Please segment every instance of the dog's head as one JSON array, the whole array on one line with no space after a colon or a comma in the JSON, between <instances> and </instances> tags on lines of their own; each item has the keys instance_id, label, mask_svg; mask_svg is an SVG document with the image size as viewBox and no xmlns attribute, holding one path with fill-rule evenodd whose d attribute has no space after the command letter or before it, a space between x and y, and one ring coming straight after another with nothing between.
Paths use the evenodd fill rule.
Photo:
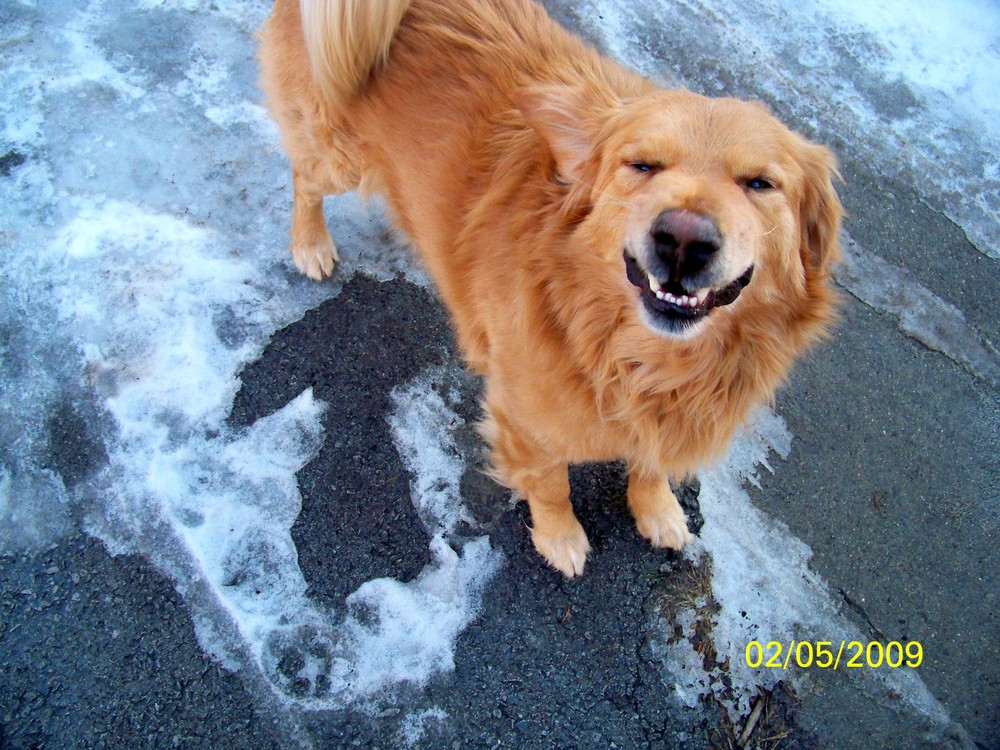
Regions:
<instances>
[{"instance_id":1,"label":"dog's head","mask_svg":"<svg viewBox=\"0 0 1000 750\"><path fill-rule=\"evenodd\" d=\"M674 337L693 337L724 310L740 315L741 297L785 295L804 299L817 280L826 281L828 264L839 256L838 233L842 209L831 181L837 170L833 154L790 131L759 105L731 99L709 99L685 91L651 92L623 101L603 90L555 85L525 88L518 96L519 109L549 147L556 171L553 178L566 187L566 205L585 217L579 226L630 290L644 324L658 334Z\"/></svg>"}]
</instances>

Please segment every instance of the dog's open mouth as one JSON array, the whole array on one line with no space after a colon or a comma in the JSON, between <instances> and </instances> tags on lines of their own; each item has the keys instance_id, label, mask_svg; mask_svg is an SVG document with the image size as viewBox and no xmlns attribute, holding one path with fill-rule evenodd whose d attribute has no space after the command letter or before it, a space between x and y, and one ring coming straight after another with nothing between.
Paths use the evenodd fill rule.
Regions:
<instances>
[{"instance_id":1,"label":"dog's open mouth","mask_svg":"<svg viewBox=\"0 0 1000 750\"><path fill-rule=\"evenodd\" d=\"M749 267L741 276L728 285L719 289L704 289L693 291L686 290L679 282L673 281L665 283L646 273L627 250L624 255L627 276L629 281L640 290L641 299L649 312L661 319L678 323L693 322L707 316L712 309L732 304L751 280L754 266Z\"/></svg>"}]
</instances>

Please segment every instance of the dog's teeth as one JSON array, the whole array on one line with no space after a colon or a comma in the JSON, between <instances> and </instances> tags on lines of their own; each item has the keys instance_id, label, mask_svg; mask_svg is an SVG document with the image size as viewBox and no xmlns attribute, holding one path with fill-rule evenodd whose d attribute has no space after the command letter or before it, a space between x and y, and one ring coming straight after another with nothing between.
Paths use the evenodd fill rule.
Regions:
<instances>
[{"instance_id":1,"label":"dog's teeth","mask_svg":"<svg viewBox=\"0 0 1000 750\"><path fill-rule=\"evenodd\" d=\"M656 297L660 300L679 307L696 308L700 307L707 295L700 292L696 295L688 295L686 294L678 296L666 291L656 281L650 277L650 287Z\"/></svg>"},{"instance_id":2,"label":"dog's teeth","mask_svg":"<svg viewBox=\"0 0 1000 750\"><path fill-rule=\"evenodd\" d=\"M648 278L650 290L655 293L661 291L661 286L658 280L651 275L649 275Z\"/></svg>"}]
</instances>

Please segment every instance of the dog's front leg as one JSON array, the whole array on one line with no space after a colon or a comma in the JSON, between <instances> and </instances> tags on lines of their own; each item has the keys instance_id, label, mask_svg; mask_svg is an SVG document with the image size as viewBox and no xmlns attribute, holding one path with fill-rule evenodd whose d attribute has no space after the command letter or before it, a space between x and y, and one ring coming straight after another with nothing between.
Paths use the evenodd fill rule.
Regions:
<instances>
[{"instance_id":1,"label":"dog's front leg","mask_svg":"<svg viewBox=\"0 0 1000 750\"><path fill-rule=\"evenodd\" d=\"M657 548L665 547L680 550L691 540L692 536L688 529L685 515L670 486L667 478L664 474L652 473L630 467L629 481L627 495L629 507L635 519L639 532Z\"/></svg>"},{"instance_id":2,"label":"dog's front leg","mask_svg":"<svg viewBox=\"0 0 1000 750\"><path fill-rule=\"evenodd\" d=\"M585 531L574 514L569 496L568 467L565 463L545 469L535 469L521 473L524 490L519 490L526 498L531 512L532 522L531 536L536 549L549 564L569 578L582 573L590 547Z\"/></svg>"},{"instance_id":3,"label":"dog's front leg","mask_svg":"<svg viewBox=\"0 0 1000 750\"><path fill-rule=\"evenodd\" d=\"M492 473L495 478L528 502L532 520L531 538L536 549L550 565L570 579L582 573L590 547L585 531L575 516L571 505L567 463L553 458L494 409L487 408L488 417L480 426L484 436L491 445Z\"/></svg>"}]
</instances>

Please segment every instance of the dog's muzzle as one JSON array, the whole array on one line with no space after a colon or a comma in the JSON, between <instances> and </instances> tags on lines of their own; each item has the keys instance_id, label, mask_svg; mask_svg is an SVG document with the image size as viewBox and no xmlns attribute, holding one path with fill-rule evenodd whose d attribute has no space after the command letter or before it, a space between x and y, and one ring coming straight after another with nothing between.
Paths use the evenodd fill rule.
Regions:
<instances>
[{"instance_id":1,"label":"dog's muzzle","mask_svg":"<svg viewBox=\"0 0 1000 750\"><path fill-rule=\"evenodd\" d=\"M681 333L692 324L708 316L712 309L733 303L752 279L752 265L740 277L720 286L714 283L713 261L725 242L714 220L704 215L680 209L663 211L653 223L640 261L627 247L624 253L627 278L638 290L649 321L658 331L673 334Z\"/></svg>"}]
</instances>

